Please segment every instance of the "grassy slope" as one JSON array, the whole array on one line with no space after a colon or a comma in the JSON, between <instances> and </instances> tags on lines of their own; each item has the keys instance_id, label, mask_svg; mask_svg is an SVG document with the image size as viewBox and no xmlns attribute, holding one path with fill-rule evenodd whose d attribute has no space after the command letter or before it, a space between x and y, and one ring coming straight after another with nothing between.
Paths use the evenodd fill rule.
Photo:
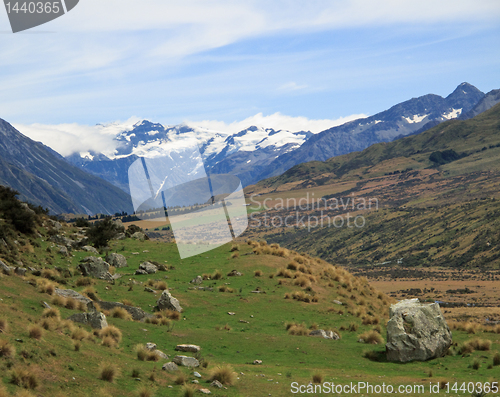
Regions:
<instances>
[{"instance_id":1,"label":"grassy slope","mask_svg":"<svg viewBox=\"0 0 500 397\"><path fill-rule=\"evenodd\" d=\"M203 358L209 361L208 369L198 369L202 376L199 386L210 387L214 396L289 396L291 381L307 384L314 373L321 373L325 381L347 383L354 380L393 384L428 383L429 370L433 372L433 380L480 381L494 380L494 370L487 369L494 351L500 350L500 335L480 332L480 336L494 341L492 351L471 353L465 357L451 356L425 363L398 364L372 361L362 357L364 351L384 349L358 343L359 334L375 326L362 324L362 316L379 318L384 336L388 298L375 292L364 279L354 278L341 268L332 267L323 261L285 252L265 246L255 248L244 243L239 246L240 257L230 259L230 245L195 257L180 261L174 245L150 241L126 240L112 243L112 250L123 254L129 259L129 267L118 270L124 276L114 284L96 280L94 286L101 300L118 301L126 298L149 312L161 293L144 292L144 285L148 279L167 281L169 288L185 309L181 320L174 322L173 328L107 317L109 323L118 326L124 335L118 349L101 346L99 338L83 341L81 351L75 352L67 330L46 331L40 342L28 337L27 326L40 320L43 310L41 301L51 301L51 296L40 292L26 281L36 281L37 277L0 276L0 317L8 321L10 330L0 336L17 349L14 358L0 358L0 372L2 381L11 393L19 392L20 388L9 383L12 370L17 367L26 368L38 377L40 384L33 395L76 396L106 395L117 396L132 396L139 387L145 385L155 390L155 396L182 395L181 386L175 385L176 376L161 371L162 360L158 363L138 361L133 351L137 343L156 342L159 349L172 356L177 343L193 343L201 345ZM88 254L74 251L74 257L68 259L61 257L47 240L47 229L41 228L42 237L30 240L20 236L21 257L25 264L40 267L59 267L74 270L80 258ZM318 298L319 303L306 303L284 298L284 294L304 289L293 285L291 279L279 282L282 277L268 277L295 259L303 261L316 279L309 293ZM336 341L287 334L285 322L294 322L339 330L354 323L360 327L356 332L340 331L343 339ZM237 383L226 390L217 391L206 383L210 370L222 363L229 363L239 375ZM226 285L236 291L231 293L190 290L189 281L197 275L213 273L218 268L224 275L235 268L244 273L242 277L225 277L221 280L207 280L201 285L215 287ZM143 260L154 260L174 267L151 276L133 276L135 270ZM113 385L98 379L98 365L102 362L114 362L122 371ZM62 287L83 290L75 284L79 275L59 279ZM468 367L476 356L483 364L477 372ZM461 342L469 338L463 331L454 333L455 341ZM140 371L141 382L136 381L130 374L134 368ZM63 319L76 311L60 308ZM261 366L251 365L256 358L264 361ZM342 300L346 306L334 305L333 299ZM262 270L263 277L254 277L254 270ZM152 373L157 374L155 383L147 379ZM129 290L129 280L136 280L133 290ZM192 371L181 369L192 380ZM66 229L66 236L77 231ZM266 293L251 293L258 288ZM227 324L231 331L222 329Z\"/></svg>"}]
</instances>

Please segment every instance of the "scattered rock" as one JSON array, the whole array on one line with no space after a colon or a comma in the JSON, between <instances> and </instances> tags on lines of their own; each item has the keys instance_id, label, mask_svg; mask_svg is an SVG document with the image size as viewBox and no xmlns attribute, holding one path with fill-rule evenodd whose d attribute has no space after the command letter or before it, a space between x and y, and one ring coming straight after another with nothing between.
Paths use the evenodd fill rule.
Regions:
<instances>
[{"instance_id":1,"label":"scattered rock","mask_svg":"<svg viewBox=\"0 0 500 397\"><path fill-rule=\"evenodd\" d=\"M76 242L76 241L60 235L54 235L49 238L49 241L56 243L56 244L65 246L67 248L72 248L79 243Z\"/></svg>"},{"instance_id":2,"label":"scattered rock","mask_svg":"<svg viewBox=\"0 0 500 397\"><path fill-rule=\"evenodd\" d=\"M232 270L231 272L227 274L227 276L232 277L236 276L236 277L240 276L244 275L243 274L236 270Z\"/></svg>"},{"instance_id":3,"label":"scattered rock","mask_svg":"<svg viewBox=\"0 0 500 397\"><path fill-rule=\"evenodd\" d=\"M86 245L82 247L82 250L88 252L94 253L95 254L99 254L98 250L95 248L91 246L87 245Z\"/></svg>"},{"instance_id":4,"label":"scattered rock","mask_svg":"<svg viewBox=\"0 0 500 397\"><path fill-rule=\"evenodd\" d=\"M132 239L140 240L141 241L145 240L146 236L144 232L139 231L134 233L131 236Z\"/></svg>"},{"instance_id":5,"label":"scattered rock","mask_svg":"<svg viewBox=\"0 0 500 397\"><path fill-rule=\"evenodd\" d=\"M147 261L140 264L139 269L146 271L149 274L153 274L157 272L158 270L157 266Z\"/></svg>"},{"instance_id":6,"label":"scattered rock","mask_svg":"<svg viewBox=\"0 0 500 397\"><path fill-rule=\"evenodd\" d=\"M146 275L148 274L145 270L139 269L137 269L135 273L135 275Z\"/></svg>"},{"instance_id":7,"label":"scattered rock","mask_svg":"<svg viewBox=\"0 0 500 397\"><path fill-rule=\"evenodd\" d=\"M217 380L214 380L210 385L213 387L221 388L225 387Z\"/></svg>"},{"instance_id":8,"label":"scattered rock","mask_svg":"<svg viewBox=\"0 0 500 397\"><path fill-rule=\"evenodd\" d=\"M239 321L240 323L244 323L249 324L249 321L243 320L240 319Z\"/></svg>"},{"instance_id":9,"label":"scattered rock","mask_svg":"<svg viewBox=\"0 0 500 397\"><path fill-rule=\"evenodd\" d=\"M43 301L42 302L42 306L47 309L51 309L51 307L47 302Z\"/></svg>"},{"instance_id":10,"label":"scattered rock","mask_svg":"<svg viewBox=\"0 0 500 397\"><path fill-rule=\"evenodd\" d=\"M197 358L180 355L174 357L173 362L178 365L188 367L197 367L200 365L198 360L196 359Z\"/></svg>"},{"instance_id":11,"label":"scattered rock","mask_svg":"<svg viewBox=\"0 0 500 397\"><path fill-rule=\"evenodd\" d=\"M322 337L326 339L332 339L336 340L340 339L339 335L336 333L332 331L327 331L320 329L316 329L318 330L314 330L309 333L309 336L318 337Z\"/></svg>"},{"instance_id":12,"label":"scattered rock","mask_svg":"<svg viewBox=\"0 0 500 397\"><path fill-rule=\"evenodd\" d=\"M343 305L343 303L341 301L337 300L333 300L333 304L334 303L338 305Z\"/></svg>"},{"instance_id":13,"label":"scattered rock","mask_svg":"<svg viewBox=\"0 0 500 397\"><path fill-rule=\"evenodd\" d=\"M106 260L110 265L110 266L114 266L116 268L120 268L128 266L127 261L124 255L119 254L115 253L111 253L107 255Z\"/></svg>"},{"instance_id":14,"label":"scattered rock","mask_svg":"<svg viewBox=\"0 0 500 397\"><path fill-rule=\"evenodd\" d=\"M146 348L151 351L156 350L157 346L155 343L151 343L150 342L146 343Z\"/></svg>"},{"instance_id":15,"label":"scattered rock","mask_svg":"<svg viewBox=\"0 0 500 397\"><path fill-rule=\"evenodd\" d=\"M177 345L175 349L176 351L189 352L196 353L200 351L201 350L200 346L195 345L191 344L179 344L181 345Z\"/></svg>"},{"instance_id":16,"label":"scattered rock","mask_svg":"<svg viewBox=\"0 0 500 397\"><path fill-rule=\"evenodd\" d=\"M253 364L256 365L261 365L262 364L262 360L254 360Z\"/></svg>"},{"instance_id":17,"label":"scattered rock","mask_svg":"<svg viewBox=\"0 0 500 397\"><path fill-rule=\"evenodd\" d=\"M419 302L418 298L398 302L390 307L390 319L387 325L387 342L386 346L387 360L393 362L425 361L434 358L441 357L445 355L452 342L452 336L449 328L442 314L438 303L424 304Z\"/></svg>"},{"instance_id":18,"label":"scattered rock","mask_svg":"<svg viewBox=\"0 0 500 397\"><path fill-rule=\"evenodd\" d=\"M157 302L157 306L159 310L171 310L179 312L182 312L183 310L179 303L179 301L171 295L168 291L169 290L164 290L161 295Z\"/></svg>"},{"instance_id":19,"label":"scattered rock","mask_svg":"<svg viewBox=\"0 0 500 397\"><path fill-rule=\"evenodd\" d=\"M25 276L25 275L27 271L27 269L23 267L17 267L15 268L15 272L17 275L24 276Z\"/></svg>"},{"instance_id":20,"label":"scattered rock","mask_svg":"<svg viewBox=\"0 0 500 397\"><path fill-rule=\"evenodd\" d=\"M148 317L154 317L150 314L138 307L129 306L118 302L113 302L99 301L98 303L102 310L111 310L116 307L124 308L132 317L136 321L140 321Z\"/></svg>"},{"instance_id":21,"label":"scattered rock","mask_svg":"<svg viewBox=\"0 0 500 397\"><path fill-rule=\"evenodd\" d=\"M87 304L92 301L88 298L73 290L69 289L62 289L56 288L55 290L55 294L61 296L65 298L70 298L83 302Z\"/></svg>"},{"instance_id":22,"label":"scattered rock","mask_svg":"<svg viewBox=\"0 0 500 397\"><path fill-rule=\"evenodd\" d=\"M67 257L71 255L70 254L67 248L68 247L62 246L58 246L59 249L58 252L60 254L63 256Z\"/></svg>"},{"instance_id":23,"label":"scattered rock","mask_svg":"<svg viewBox=\"0 0 500 397\"><path fill-rule=\"evenodd\" d=\"M193 373L193 377L194 376L198 378L201 378L202 377L201 374L197 373L199 372L194 371Z\"/></svg>"},{"instance_id":24,"label":"scattered rock","mask_svg":"<svg viewBox=\"0 0 500 397\"><path fill-rule=\"evenodd\" d=\"M178 370L178 367L176 363L172 362L168 362L162 366L162 369L168 372L173 372Z\"/></svg>"},{"instance_id":25,"label":"scattered rock","mask_svg":"<svg viewBox=\"0 0 500 397\"><path fill-rule=\"evenodd\" d=\"M105 280L112 280L113 276L109 272L109 264L99 257L90 256L83 259L82 263L79 264L77 268L81 272L83 276L87 276L94 277Z\"/></svg>"},{"instance_id":26,"label":"scattered rock","mask_svg":"<svg viewBox=\"0 0 500 397\"><path fill-rule=\"evenodd\" d=\"M116 240L124 240L126 238L126 234L124 233L119 233L113 238Z\"/></svg>"},{"instance_id":27,"label":"scattered rock","mask_svg":"<svg viewBox=\"0 0 500 397\"><path fill-rule=\"evenodd\" d=\"M155 293L155 290L152 289L148 287L145 287L145 292Z\"/></svg>"},{"instance_id":28,"label":"scattered rock","mask_svg":"<svg viewBox=\"0 0 500 397\"><path fill-rule=\"evenodd\" d=\"M0 259L0 270L7 275L11 275L13 269L9 266L8 266L3 262Z\"/></svg>"},{"instance_id":29,"label":"scattered rock","mask_svg":"<svg viewBox=\"0 0 500 397\"><path fill-rule=\"evenodd\" d=\"M78 313L71 316L67 319L72 321L84 324L89 325L94 329L101 329L107 327L108 325L106 317L103 313L95 311L96 312L82 313Z\"/></svg>"},{"instance_id":30,"label":"scattered rock","mask_svg":"<svg viewBox=\"0 0 500 397\"><path fill-rule=\"evenodd\" d=\"M228 315L234 315L237 313L233 312L228 312Z\"/></svg>"},{"instance_id":31,"label":"scattered rock","mask_svg":"<svg viewBox=\"0 0 500 397\"><path fill-rule=\"evenodd\" d=\"M191 381L193 382L191 383L198 384L199 384L199 381L196 379Z\"/></svg>"},{"instance_id":32,"label":"scattered rock","mask_svg":"<svg viewBox=\"0 0 500 397\"><path fill-rule=\"evenodd\" d=\"M195 284L198 285L202 283L203 282L203 278L202 277L198 275L197 277L190 281L191 284Z\"/></svg>"},{"instance_id":33,"label":"scattered rock","mask_svg":"<svg viewBox=\"0 0 500 397\"><path fill-rule=\"evenodd\" d=\"M203 393L204 394L211 394L211 391L210 390L205 388L201 388L200 390L199 388L199 392Z\"/></svg>"}]
</instances>

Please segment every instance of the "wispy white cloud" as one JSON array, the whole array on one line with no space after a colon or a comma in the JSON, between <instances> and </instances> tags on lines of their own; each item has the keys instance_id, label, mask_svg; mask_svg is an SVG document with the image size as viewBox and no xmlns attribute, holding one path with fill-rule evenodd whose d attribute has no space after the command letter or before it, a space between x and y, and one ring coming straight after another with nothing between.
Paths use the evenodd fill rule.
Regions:
<instances>
[{"instance_id":1,"label":"wispy white cloud","mask_svg":"<svg viewBox=\"0 0 500 397\"><path fill-rule=\"evenodd\" d=\"M198 121L185 121L185 124L194 127L200 127L223 132L236 133L245 129L251 126L255 126L268 128L272 128L276 130L288 130L293 132L302 131L309 131L313 133L317 133L332 127L337 126L356 119L368 117L362 113L336 119L310 119L306 117L297 117L284 115L278 112L270 115L265 116L261 113L254 115L243 120L230 123L226 123L222 121L210 120Z\"/></svg>"},{"instance_id":2,"label":"wispy white cloud","mask_svg":"<svg viewBox=\"0 0 500 397\"><path fill-rule=\"evenodd\" d=\"M295 91L302 90L309 87L305 84L301 85L297 84L298 83L292 81L284 84L278 87L278 90L281 91Z\"/></svg>"},{"instance_id":3,"label":"wispy white cloud","mask_svg":"<svg viewBox=\"0 0 500 397\"><path fill-rule=\"evenodd\" d=\"M115 122L103 124L99 124L94 126L82 125L76 123L52 125L36 124L27 125L17 124L13 125L16 129L33 140L41 142L50 147L61 155L66 156L76 152L83 152L94 151L100 153L112 152L117 146L117 142L113 139L118 133L132 129L133 125L140 120L136 117L132 117L124 122Z\"/></svg>"}]
</instances>

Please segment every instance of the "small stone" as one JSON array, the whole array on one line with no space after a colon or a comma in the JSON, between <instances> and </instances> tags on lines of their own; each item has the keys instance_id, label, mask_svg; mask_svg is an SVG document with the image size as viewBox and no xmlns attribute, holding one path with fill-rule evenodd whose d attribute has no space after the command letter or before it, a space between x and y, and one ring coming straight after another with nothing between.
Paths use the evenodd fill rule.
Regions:
<instances>
[{"instance_id":1,"label":"small stone","mask_svg":"<svg viewBox=\"0 0 500 397\"><path fill-rule=\"evenodd\" d=\"M254 360L253 364L256 365L261 365L262 364L262 360Z\"/></svg>"},{"instance_id":2,"label":"small stone","mask_svg":"<svg viewBox=\"0 0 500 397\"><path fill-rule=\"evenodd\" d=\"M197 353L201 350L200 346L195 345L191 344L179 344L181 345L177 345L175 349L177 351L188 352Z\"/></svg>"},{"instance_id":3,"label":"small stone","mask_svg":"<svg viewBox=\"0 0 500 397\"><path fill-rule=\"evenodd\" d=\"M210 390L205 388L203 388L199 389L200 392L204 394L211 394L211 391Z\"/></svg>"},{"instance_id":4,"label":"small stone","mask_svg":"<svg viewBox=\"0 0 500 397\"><path fill-rule=\"evenodd\" d=\"M168 372L173 372L178 370L178 365L173 362L168 362L162 366L162 369Z\"/></svg>"},{"instance_id":5,"label":"small stone","mask_svg":"<svg viewBox=\"0 0 500 397\"><path fill-rule=\"evenodd\" d=\"M228 312L228 315L234 315L237 313L233 312Z\"/></svg>"},{"instance_id":6,"label":"small stone","mask_svg":"<svg viewBox=\"0 0 500 397\"><path fill-rule=\"evenodd\" d=\"M218 380L214 380L211 384L212 387L223 388L223 386Z\"/></svg>"},{"instance_id":7,"label":"small stone","mask_svg":"<svg viewBox=\"0 0 500 397\"><path fill-rule=\"evenodd\" d=\"M202 377L200 373L199 375L199 373L195 371L193 374L195 377L200 378Z\"/></svg>"},{"instance_id":8,"label":"small stone","mask_svg":"<svg viewBox=\"0 0 500 397\"><path fill-rule=\"evenodd\" d=\"M192 381L192 383L197 384L199 384L199 381L196 379Z\"/></svg>"}]
</instances>

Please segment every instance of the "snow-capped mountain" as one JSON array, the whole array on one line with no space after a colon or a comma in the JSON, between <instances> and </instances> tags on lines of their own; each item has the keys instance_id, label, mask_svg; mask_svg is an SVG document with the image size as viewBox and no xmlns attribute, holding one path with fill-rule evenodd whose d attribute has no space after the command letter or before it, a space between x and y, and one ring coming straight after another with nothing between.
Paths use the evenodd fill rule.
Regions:
<instances>
[{"instance_id":1,"label":"snow-capped mountain","mask_svg":"<svg viewBox=\"0 0 500 397\"><path fill-rule=\"evenodd\" d=\"M496 97L484 102L485 94L468 83L462 83L446 98L433 94L429 94L400 103L387 110L372 116L355 120L315 134L303 131L295 132L253 126L235 134L184 125L167 127L144 120L123 128L115 137L116 147L104 153L76 153L66 158L72 163L81 167L90 172L103 178L128 192L128 167L139 157L151 158L163 156L172 150L192 147L195 143L199 146L207 172L213 174L232 174L238 176L245 186L272 176L279 175L295 165L306 161L324 161L334 156L362 150L375 143L386 142L406 136L422 132L442 122L453 119L466 117L475 106L485 102L480 109L485 110Z\"/></svg>"},{"instance_id":2,"label":"snow-capped mountain","mask_svg":"<svg viewBox=\"0 0 500 397\"><path fill-rule=\"evenodd\" d=\"M203 157L206 170L210 173L228 173L238 175L242 180L244 184L248 184L253 178L254 173L270 163L274 159L299 147L311 136L312 132L294 132L253 126L237 133L233 134L184 125L165 127L160 124L144 120L116 134L116 148L102 153L88 152L76 153L67 157L68 161L83 168L90 173L100 176L124 190L128 193L128 168L138 157L152 158L164 156L173 150L187 148L197 144Z\"/></svg>"}]
</instances>

